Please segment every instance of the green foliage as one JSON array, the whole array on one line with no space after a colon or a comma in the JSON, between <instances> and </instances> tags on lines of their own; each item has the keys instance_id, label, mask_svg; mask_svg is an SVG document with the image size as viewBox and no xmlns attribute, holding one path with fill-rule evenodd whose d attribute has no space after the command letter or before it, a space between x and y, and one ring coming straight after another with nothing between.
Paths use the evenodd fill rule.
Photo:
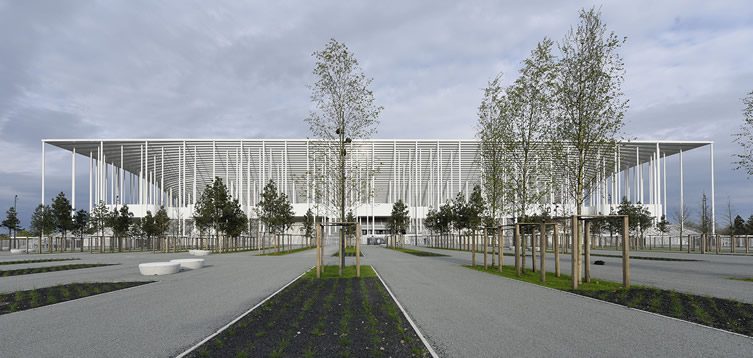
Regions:
<instances>
[{"instance_id":1,"label":"green foliage","mask_svg":"<svg viewBox=\"0 0 753 358\"><path fill-rule=\"evenodd\" d=\"M618 52L625 40L608 31L601 18L601 13L595 8L579 11L580 22L577 27L571 29L558 46L560 53L554 89L556 107L552 130L554 134L553 138L555 159L558 167L562 168L562 179L568 179L570 185L567 194L575 200L577 214L581 214L585 193L592 192L592 186L599 182L598 177L601 172L598 158L604 155L611 155L615 145L615 138L623 126L623 119L627 106L627 100L623 99L621 88L624 77L624 64Z\"/></svg>"},{"instance_id":2,"label":"green foliage","mask_svg":"<svg viewBox=\"0 0 753 358\"><path fill-rule=\"evenodd\" d=\"M67 232L73 228L73 223L71 214L72 210L72 207L69 200L68 200L63 192L60 192L54 199L51 207L56 229L59 232L64 236Z\"/></svg>"},{"instance_id":3,"label":"green foliage","mask_svg":"<svg viewBox=\"0 0 753 358\"><path fill-rule=\"evenodd\" d=\"M657 229L664 234L668 233L669 231L669 223L666 218L665 215L662 215L657 225Z\"/></svg>"},{"instance_id":4,"label":"green foliage","mask_svg":"<svg viewBox=\"0 0 753 358\"><path fill-rule=\"evenodd\" d=\"M131 225L133 214L129 210L128 205L123 205L118 209L114 209L110 216L110 226L112 229L114 236L120 238L128 237Z\"/></svg>"},{"instance_id":5,"label":"green foliage","mask_svg":"<svg viewBox=\"0 0 753 358\"><path fill-rule=\"evenodd\" d=\"M11 232L16 231L20 229L20 220L18 219L17 212L15 207L10 207L6 213L6 218L2 222L1 226L8 228L8 232L9 232L8 236L11 237Z\"/></svg>"},{"instance_id":6,"label":"green foliage","mask_svg":"<svg viewBox=\"0 0 753 358\"><path fill-rule=\"evenodd\" d=\"M73 218L72 227L72 232L76 237L83 238L84 234L88 233L89 227L89 213L85 210L81 209L76 212Z\"/></svg>"},{"instance_id":7,"label":"green foliage","mask_svg":"<svg viewBox=\"0 0 753 358\"><path fill-rule=\"evenodd\" d=\"M356 225L349 225L344 227L346 237L350 238L355 237L356 231ZM352 210L349 210L345 218L345 222L353 223L357 220Z\"/></svg>"},{"instance_id":8,"label":"green foliage","mask_svg":"<svg viewBox=\"0 0 753 358\"><path fill-rule=\"evenodd\" d=\"M738 215L734 218L733 222L732 233L735 235L744 235L748 234L748 232L745 224L746 224L745 220L739 215Z\"/></svg>"},{"instance_id":9,"label":"green foliage","mask_svg":"<svg viewBox=\"0 0 753 358\"><path fill-rule=\"evenodd\" d=\"M455 198L452 203L452 212L451 219L452 227L456 230L461 231L468 228L469 222L469 212L465 197L462 192L458 192Z\"/></svg>"},{"instance_id":10,"label":"green foliage","mask_svg":"<svg viewBox=\"0 0 753 358\"><path fill-rule=\"evenodd\" d=\"M164 206L161 206L157 212L154 217L154 235L161 237L165 235L169 229L170 219Z\"/></svg>"},{"instance_id":11,"label":"green foliage","mask_svg":"<svg viewBox=\"0 0 753 358\"><path fill-rule=\"evenodd\" d=\"M303 225L302 229L304 236L310 239L314 238L315 232L315 219L313 213L310 208L309 208L304 216L303 221Z\"/></svg>"},{"instance_id":12,"label":"green foliage","mask_svg":"<svg viewBox=\"0 0 753 358\"><path fill-rule=\"evenodd\" d=\"M90 217L90 227L93 232L103 235L105 230L109 225L111 221L110 218L110 213L105 205L104 201L99 201L96 206L92 210Z\"/></svg>"},{"instance_id":13,"label":"green foliage","mask_svg":"<svg viewBox=\"0 0 753 358\"><path fill-rule=\"evenodd\" d=\"M617 215L628 215L629 225L628 229L633 232L633 235L638 235L643 236L644 231L650 227L653 219L648 209L639 202L634 205L624 196L623 199L617 210ZM616 219L610 219L619 234L622 232L624 223L621 217Z\"/></svg>"},{"instance_id":14,"label":"green foliage","mask_svg":"<svg viewBox=\"0 0 753 358\"><path fill-rule=\"evenodd\" d=\"M404 234L408 228L409 223L410 219L408 214L409 212L406 204L400 199L393 204L392 212L387 225L391 233L396 234Z\"/></svg>"},{"instance_id":15,"label":"green foliage","mask_svg":"<svg viewBox=\"0 0 753 358\"><path fill-rule=\"evenodd\" d=\"M46 236L51 234L55 229L55 219L51 209L49 205L39 204L32 215L30 228L35 236Z\"/></svg>"},{"instance_id":16,"label":"green foliage","mask_svg":"<svg viewBox=\"0 0 753 358\"><path fill-rule=\"evenodd\" d=\"M221 233L229 237L235 237L239 236L246 230L248 219L246 215L242 210L238 200L232 200L226 186L219 177L216 177L213 182L205 187L195 206L193 218L196 225L201 231L212 230L217 234ZM160 219L160 212L159 211L155 219L159 227ZM164 227L169 228L169 223Z\"/></svg>"},{"instance_id":17,"label":"green foliage","mask_svg":"<svg viewBox=\"0 0 753 358\"><path fill-rule=\"evenodd\" d=\"M264 187L261 200L257 205L257 214L261 222L265 224L270 232L276 234L282 234L294 223L294 214L292 206L284 193L280 194L274 181L270 180Z\"/></svg>"},{"instance_id":18,"label":"green foliage","mask_svg":"<svg viewBox=\"0 0 753 358\"><path fill-rule=\"evenodd\" d=\"M466 206L466 216L467 224L469 228L475 229L482 225L483 215L486 209L486 204L482 195L481 191L481 187L479 185L475 185L471 193L470 197Z\"/></svg>"}]
</instances>

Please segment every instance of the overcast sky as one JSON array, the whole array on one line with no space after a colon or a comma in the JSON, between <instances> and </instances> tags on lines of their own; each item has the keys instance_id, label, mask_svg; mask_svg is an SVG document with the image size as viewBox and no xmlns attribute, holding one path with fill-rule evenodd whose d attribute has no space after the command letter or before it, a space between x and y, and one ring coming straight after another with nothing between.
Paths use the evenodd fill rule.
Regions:
<instances>
[{"instance_id":1,"label":"overcast sky","mask_svg":"<svg viewBox=\"0 0 753 358\"><path fill-rule=\"evenodd\" d=\"M579 8L599 5L608 28L628 39L621 51L626 66L625 95L630 100L624 135L639 139L708 140L716 141L717 221L722 221L729 197L733 210L747 216L753 213L753 188L744 174L733 170L731 134L742 123L741 98L753 89L753 7L749 1L629 1L613 2L535 1L517 2L487 1L457 2L429 1L263 1L44 1L0 0L0 208L3 214L18 193L23 227L40 198L40 138L148 138L152 137L251 138L306 138L309 132L303 121L311 107L307 85L312 83L313 52L322 48L330 37L345 43L355 54L372 83L376 99L384 108L377 138L474 138L476 113L485 82L501 71L506 84L514 80L520 63L543 37L559 42L570 27L577 25ZM686 154L686 195L695 214L701 192L710 192L707 148ZM49 149L47 164L47 199L60 191L70 191L70 160L63 150ZM677 162L669 161L670 213L677 207ZM88 175L82 166L80 183Z\"/></svg>"}]
</instances>

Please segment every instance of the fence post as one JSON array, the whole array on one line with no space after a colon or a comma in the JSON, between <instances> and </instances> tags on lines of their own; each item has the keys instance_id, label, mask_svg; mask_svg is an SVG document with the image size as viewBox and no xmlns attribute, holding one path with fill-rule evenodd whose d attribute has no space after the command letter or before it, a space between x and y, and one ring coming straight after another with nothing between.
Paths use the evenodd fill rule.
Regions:
<instances>
[{"instance_id":1,"label":"fence post","mask_svg":"<svg viewBox=\"0 0 753 358\"><path fill-rule=\"evenodd\" d=\"M578 219L577 215L573 215L571 219L572 224L571 229L572 244L571 249L571 271L572 289L578 289L579 279L579 270L577 262L578 256L579 246L577 241L578 231Z\"/></svg>"},{"instance_id":2,"label":"fence post","mask_svg":"<svg viewBox=\"0 0 753 358\"><path fill-rule=\"evenodd\" d=\"M585 282L589 283L591 282L590 271L590 251L591 239L590 235L591 221L584 221L584 249L585 259L584 257L585 264L584 269L585 267Z\"/></svg>"},{"instance_id":3,"label":"fence post","mask_svg":"<svg viewBox=\"0 0 753 358\"><path fill-rule=\"evenodd\" d=\"M321 245L321 233L322 229L320 224L317 224L316 231L316 250L317 254L316 255L316 277L320 279L321 271L321 253L320 249Z\"/></svg>"},{"instance_id":4,"label":"fence post","mask_svg":"<svg viewBox=\"0 0 753 358\"><path fill-rule=\"evenodd\" d=\"M546 242L547 238L546 231L546 224L542 223L540 226L540 268L541 282L546 282L545 254L546 252Z\"/></svg>"},{"instance_id":5,"label":"fence post","mask_svg":"<svg viewBox=\"0 0 753 358\"><path fill-rule=\"evenodd\" d=\"M499 264L498 268L500 272L502 271L504 254L503 253L503 240L504 238L503 231L502 226L498 227L498 243L497 241L498 247L498 264Z\"/></svg>"},{"instance_id":6,"label":"fence post","mask_svg":"<svg viewBox=\"0 0 753 358\"><path fill-rule=\"evenodd\" d=\"M560 268L559 253L558 226L555 222L553 232L553 246L554 250L555 268L555 275L556 277L560 277Z\"/></svg>"},{"instance_id":7,"label":"fence post","mask_svg":"<svg viewBox=\"0 0 753 358\"><path fill-rule=\"evenodd\" d=\"M472 242L472 246L471 250L472 256L472 267L475 267L476 265L476 231L474 230L472 230L471 236Z\"/></svg>"},{"instance_id":8,"label":"fence post","mask_svg":"<svg viewBox=\"0 0 753 358\"><path fill-rule=\"evenodd\" d=\"M488 249L487 240L488 239L487 232L486 228L484 228L482 234L483 232L483 251L484 249L483 262L484 270L487 270L488 267L487 262Z\"/></svg>"},{"instance_id":9,"label":"fence post","mask_svg":"<svg viewBox=\"0 0 753 358\"><path fill-rule=\"evenodd\" d=\"M520 225L516 223L515 225L514 238L515 263L516 272L517 276L521 276L521 269L520 246Z\"/></svg>"}]
</instances>

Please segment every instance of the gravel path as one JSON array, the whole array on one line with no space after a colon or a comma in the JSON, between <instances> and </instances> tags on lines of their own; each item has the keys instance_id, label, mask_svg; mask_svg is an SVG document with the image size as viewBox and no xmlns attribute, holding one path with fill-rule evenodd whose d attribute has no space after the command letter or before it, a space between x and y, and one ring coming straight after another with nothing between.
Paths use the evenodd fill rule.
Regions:
<instances>
[{"instance_id":1,"label":"gravel path","mask_svg":"<svg viewBox=\"0 0 753 358\"><path fill-rule=\"evenodd\" d=\"M262 257L249 253L213 255L205 257L208 267L193 271L184 271L174 275L145 277L138 274L137 264L141 262L164 261L189 255L185 254L115 254L93 255L88 254L40 255L47 258L55 256L82 257L77 263L96 262L120 264L114 266L4 278L0 278L0 291L49 286L68 282L145 280L154 279L158 282L141 286L0 316L0 357L165 357L174 356L207 336L303 272L314 264L314 250L277 257ZM24 255L25 259L36 255Z\"/></svg>"},{"instance_id":2,"label":"gravel path","mask_svg":"<svg viewBox=\"0 0 753 358\"><path fill-rule=\"evenodd\" d=\"M753 348L753 339L590 299L517 281L458 267L458 263L465 263L465 258L458 255L447 257L420 257L375 247L366 247L367 259L379 272L440 355L450 357L550 356L565 357L603 356L614 357L643 356L702 357L748 356Z\"/></svg>"}]
</instances>

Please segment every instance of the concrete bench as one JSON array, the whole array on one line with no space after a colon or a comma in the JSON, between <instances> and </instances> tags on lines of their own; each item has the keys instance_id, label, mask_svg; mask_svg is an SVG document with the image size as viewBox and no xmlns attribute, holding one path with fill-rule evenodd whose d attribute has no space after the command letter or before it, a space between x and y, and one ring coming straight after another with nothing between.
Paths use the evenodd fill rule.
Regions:
<instances>
[{"instance_id":1,"label":"concrete bench","mask_svg":"<svg viewBox=\"0 0 753 358\"><path fill-rule=\"evenodd\" d=\"M179 263L181 268L184 269L199 269L203 267L204 265L204 259L196 258L189 258L187 259L176 259L170 260L170 262L175 263Z\"/></svg>"},{"instance_id":2,"label":"concrete bench","mask_svg":"<svg viewBox=\"0 0 753 358\"><path fill-rule=\"evenodd\" d=\"M177 273L181 269L181 264L177 262L154 262L150 263L145 263L139 264L139 270L141 274L146 276L157 275L164 275Z\"/></svg>"},{"instance_id":3,"label":"concrete bench","mask_svg":"<svg viewBox=\"0 0 753 358\"><path fill-rule=\"evenodd\" d=\"M27 250L25 249L11 249L10 252L12 254L23 254L27 253Z\"/></svg>"},{"instance_id":4,"label":"concrete bench","mask_svg":"<svg viewBox=\"0 0 753 358\"><path fill-rule=\"evenodd\" d=\"M206 256L210 254L212 252L208 250L199 250L193 249L195 250L190 250L188 251L190 255L197 256Z\"/></svg>"}]
</instances>

